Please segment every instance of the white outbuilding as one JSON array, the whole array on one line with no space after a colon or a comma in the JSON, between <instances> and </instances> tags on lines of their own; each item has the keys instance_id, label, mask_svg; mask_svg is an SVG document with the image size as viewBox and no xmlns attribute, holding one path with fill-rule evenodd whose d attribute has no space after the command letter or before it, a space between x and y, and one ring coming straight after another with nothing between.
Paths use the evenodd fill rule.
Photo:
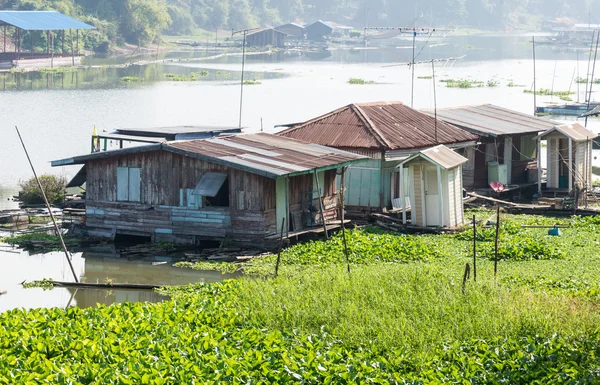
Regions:
<instances>
[{"instance_id":1,"label":"white outbuilding","mask_svg":"<svg viewBox=\"0 0 600 385\"><path fill-rule=\"evenodd\" d=\"M416 226L429 227L456 228L464 223L464 213L462 193L463 188L462 177L462 165L469 160L443 145L439 145L416 153L403 161L398 165L400 176L399 180L406 182L399 185L400 196L409 197L411 216L411 224ZM407 224L407 199L401 200L403 224ZM404 190L408 188L408 193Z\"/></svg>"},{"instance_id":2,"label":"white outbuilding","mask_svg":"<svg viewBox=\"0 0 600 385\"><path fill-rule=\"evenodd\" d=\"M598 136L578 123L568 125L556 126L544 132L538 136L538 183L538 191L541 196L543 192L557 193L562 192L570 194L574 188L584 191L592 188L592 141ZM547 145L546 155L547 159L547 178L546 189L542 192L541 164L542 160L541 151L543 139Z\"/></svg>"}]
</instances>

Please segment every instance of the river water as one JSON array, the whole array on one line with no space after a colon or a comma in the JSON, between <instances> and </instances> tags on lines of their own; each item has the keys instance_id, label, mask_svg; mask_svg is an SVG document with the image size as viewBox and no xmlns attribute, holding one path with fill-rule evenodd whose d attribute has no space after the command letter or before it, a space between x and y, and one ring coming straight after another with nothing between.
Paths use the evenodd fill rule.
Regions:
<instances>
[{"instance_id":1,"label":"river water","mask_svg":"<svg viewBox=\"0 0 600 385\"><path fill-rule=\"evenodd\" d=\"M196 52L167 53L159 58L193 60L120 68L96 68L55 74L45 73L0 73L0 132L2 136L0 155L0 209L15 207L9 197L16 193L18 181L30 178L31 173L14 129L19 126L38 173L54 172L69 177L78 170L72 167L51 168L49 161L89 153L91 134L95 125L100 132L125 127L148 127L182 125L238 126L240 89L239 85L241 57L233 56L209 60L199 60L208 54L203 49ZM398 100L411 105L411 71L407 65L385 67L393 64L410 62L413 48L409 39L387 40L374 49L316 49L311 52L280 52L270 55L250 55L246 61L246 79L256 79L262 83L244 87L243 124L247 131L276 131L275 125L303 121L353 102ZM490 103L527 113L534 112L533 95L522 92L533 87L533 69L531 36L501 36L418 38L417 60L465 56L454 63L436 63L437 107ZM39 256L9 253L0 249L0 290L8 290L8 295L0 297L0 311L16 307L89 305L127 300L161 300L155 293L77 291L61 289L45 292L40 289L20 290L18 282L42 278L68 279L70 273L61 254L55 253ZM181 283L221 279L221 274L182 271L166 265L154 266L149 262L132 263L80 253L74 258L79 274L101 282L108 277L139 283ZM537 87L563 91L579 89L572 78L587 75L588 49L573 50L561 47L539 46L537 50ZM417 78L432 76L431 64L415 67L414 108L434 108L434 84L432 80ZM499 82L499 86L465 89L448 88L440 81L448 78ZM87 58L86 65L126 63L140 58ZM165 74L187 75L204 71L197 81L176 82L167 80ZM350 77L362 78L374 84L358 85L347 84ZM538 97L537 104L560 102L556 97ZM140 82L122 82L124 76L140 77ZM600 126L595 119L588 126L598 133ZM583 100L585 86L572 99ZM510 82L525 87L507 87Z\"/></svg>"}]
</instances>

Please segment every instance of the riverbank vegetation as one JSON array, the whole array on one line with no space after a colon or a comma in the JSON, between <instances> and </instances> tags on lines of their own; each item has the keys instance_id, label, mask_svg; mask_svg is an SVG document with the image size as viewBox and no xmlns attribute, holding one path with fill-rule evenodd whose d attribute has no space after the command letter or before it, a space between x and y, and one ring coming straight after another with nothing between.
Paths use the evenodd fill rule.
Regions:
<instances>
[{"instance_id":1,"label":"riverbank vegetation","mask_svg":"<svg viewBox=\"0 0 600 385\"><path fill-rule=\"evenodd\" d=\"M551 19L560 14L567 17L586 19L588 12L597 12L600 2L579 1L581 5L561 0L549 7L533 0L525 1L508 0L497 7L490 7L486 0L464 1L434 0L427 7L415 0L401 3L376 0L280 0L102 0L0 0L0 9L33 10L55 10L77 18L97 28L83 33L81 52L85 49L97 52L109 52L128 43L133 46L160 45L163 35L194 37L203 42L207 36L213 40L216 35L228 35L227 31L258 27L274 26L291 22L309 24L317 20L329 20L361 29L366 25L395 26L397 18L411 8L424 16L420 21L423 25L460 25L478 28L484 26L491 30L501 30L525 28L531 30L539 27L544 18ZM41 31L31 33L32 39L23 39L23 49L30 50L32 40L37 51L44 53L48 36ZM62 39L54 39L54 52L62 52ZM75 38L66 34L65 46L70 47ZM465 45L466 50L476 49L470 45ZM468 33L468 27L463 32Z\"/></svg>"},{"instance_id":2,"label":"riverbank vegetation","mask_svg":"<svg viewBox=\"0 0 600 385\"><path fill-rule=\"evenodd\" d=\"M498 274L494 279L494 254L481 254L477 266L477 280L462 281L465 263L472 263L473 237L469 230L457 235L399 235L372 228L347 231L351 270L348 274L341 236L291 247L282 253L280 275L274 278L275 255L252 261L244 271L265 279L246 277L220 283L161 289L172 299L158 304L117 304L106 308L17 310L0 314L0 343L5 359L0 362L0 383L43 381L58 383L218 383L300 382L307 383L463 383L592 383L599 368L600 338L598 334L600 265L598 252L600 221L595 217L562 219L502 214L500 245L507 247L506 256L499 257ZM468 213L478 218L478 252L493 245L493 231L485 222L493 213L484 209ZM565 226L560 237L547 236L547 229L521 227L525 225L557 225Z\"/></svg>"},{"instance_id":3,"label":"riverbank vegetation","mask_svg":"<svg viewBox=\"0 0 600 385\"><path fill-rule=\"evenodd\" d=\"M66 178L54 175L46 174L39 177L39 181L43 188L47 199L50 204L59 204L64 202L65 198L65 192ZM43 198L42 192L35 178L30 178L30 179L19 184L20 190L20 200L26 204L42 204L45 202Z\"/></svg>"}]
</instances>

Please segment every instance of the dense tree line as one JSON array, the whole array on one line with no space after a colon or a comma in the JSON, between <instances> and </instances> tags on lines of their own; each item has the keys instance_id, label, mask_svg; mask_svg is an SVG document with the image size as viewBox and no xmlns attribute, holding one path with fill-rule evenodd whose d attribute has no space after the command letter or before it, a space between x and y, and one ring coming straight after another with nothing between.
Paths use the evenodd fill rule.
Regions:
<instances>
[{"instance_id":1,"label":"dense tree line","mask_svg":"<svg viewBox=\"0 0 600 385\"><path fill-rule=\"evenodd\" d=\"M53 9L79 18L96 26L98 30L86 36L86 47L97 50L108 49L111 44L118 44L126 41L135 44L147 44L155 42L162 33L179 35L192 34L199 28L207 30L224 29L236 29L272 25L288 22L311 22L315 20L331 20L361 29L365 26L457 25L500 30L526 25L531 26L539 25L542 20L562 16L571 17L582 22L589 21L598 22L594 15L600 11L600 0L0 0L0 9L18 9L22 10Z\"/></svg>"}]
</instances>

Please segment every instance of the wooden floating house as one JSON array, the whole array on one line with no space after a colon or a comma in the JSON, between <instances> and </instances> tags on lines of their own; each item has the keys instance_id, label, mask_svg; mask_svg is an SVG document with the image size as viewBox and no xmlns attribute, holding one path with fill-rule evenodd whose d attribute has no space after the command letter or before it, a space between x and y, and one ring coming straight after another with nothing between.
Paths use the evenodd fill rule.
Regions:
<instances>
[{"instance_id":1,"label":"wooden floating house","mask_svg":"<svg viewBox=\"0 0 600 385\"><path fill-rule=\"evenodd\" d=\"M251 47L254 46L270 46L274 47L281 48L285 47L285 42L287 34L279 30L272 28L266 28L250 33L246 37L246 45Z\"/></svg>"},{"instance_id":2,"label":"wooden floating house","mask_svg":"<svg viewBox=\"0 0 600 385\"><path fill-rule=\"evenodd\" d=\"M353 212L379 211L385 209L400 209L402 200L399 188L399 171L397 167L407 157L420 151L443 143L452 149L475 146L478 136L413 109L400 102L377 102L369 103L351 104L303 123L290 125L277 135L284 137L307 141L363 155L371 158L350 167L347 173L347 193L344 194L346 207Z\"/></svg>"},{"instance_id":3,"label":"wooden floating house","mask_svg":"<svg viewBox=\"0 0 600 385\"><path fill-rule=\"evenodd\" d=\"M304 26L294 23L287 23L274 28L276 30L285 33L288 37L294 39L301 40L305 39L306 29Z\"/></svg>"},{"instance_id":4,"label":"wooden floating house","mask_svg":"<svg viewBox=\"0 0 600 385\"><path fill-rule=\"evenodd\" d=\"M478 145L474 147L467 147L457 151L467 158L468 162L463 165L464 187L470 190L481 189L487 189L490 182L496 181L508 185L533 186L537 183L537 135L553 127L558 123L543 118L537 117L489 104L480 105L455 107L437 109L437 118L468 131L478 136ZM434 115L434 111L427 110L427 114Z\"/></svg>"},{"instance_id":5,"label":"wooden floating house","mask_svg":"<svg viewBox=\"0 0 600 385\"><path fill-rule=\"evenodd\" d=\"M364 156L318 145L263 133L234 135L198 140L168 142L95 153L51 162L53 166L86 165L86 226L91 230L99 230L113 237L117 234L148 237L155 241L191 243L228 238L239 244L266 245L265 239L281 232L282 222L284 235L338 219L336 181L336 171L364 160Z\"/></svg>"},{"instance_id":6,"label":"wooden floating house","mask_svg":"<svg viewBox=\"0 0 600 385\"><path fill-rule=\"evenodd\" d=\"M410 178L407 183L398 183L401 196L406 194L404 190L408 188L408 195L412 204L411 211L411 224L421 227L427 227L456 228L464 224L464 214L462 190L462 165L469 160L445 146L442 145L420 151L404 160L397 166L400 172L400 180L404 180L404 174L410 170ZM408 208L404 201L401 204L403 224L407 225L407 214Z\"/></svg>"},{"instance_id":7,"label":"wooden floating house","mask_svg":"<svg viewBox=\"0 0 600 385\"><path fill-rule=\"evenodd\" d=\"M538 192L541 197L543 193L563 193L571 195L574 189L589 192L592 186L592 152L593 140L598 136L577 123L567 125L555 126L537 136L538 144L538 170L540 170L538 180ZM544 190L542 183L541 168L542 156L542 140L546 141L546 154L547 160L546 185Z\"/></svg>"},{"instance_id":8,"label":"wooden floating house","mask_svg":"<svg viewBox=\"0 0 600 385\"><path fill-rule=\"evenodd\" d=\"M94 27L55 11L20 11L6 10L0 12L0 30L2 37L0 44L2 48L0 55L0 68L29 68L63 66L74 66L80 64L81 59L79 37L79 30L92 30ZM34 52L34 36L46 31L47 52ZM75 37L70 33L71 43L65 46L65 34L67 30L75 30ZM24 51L22 46L25 39L30 41L31 48L29 52ZM8 43L12 43L14 52L8 52ZM60 53L54 52L54 46L61 47Z\"/></svg>"}]
</instances>

